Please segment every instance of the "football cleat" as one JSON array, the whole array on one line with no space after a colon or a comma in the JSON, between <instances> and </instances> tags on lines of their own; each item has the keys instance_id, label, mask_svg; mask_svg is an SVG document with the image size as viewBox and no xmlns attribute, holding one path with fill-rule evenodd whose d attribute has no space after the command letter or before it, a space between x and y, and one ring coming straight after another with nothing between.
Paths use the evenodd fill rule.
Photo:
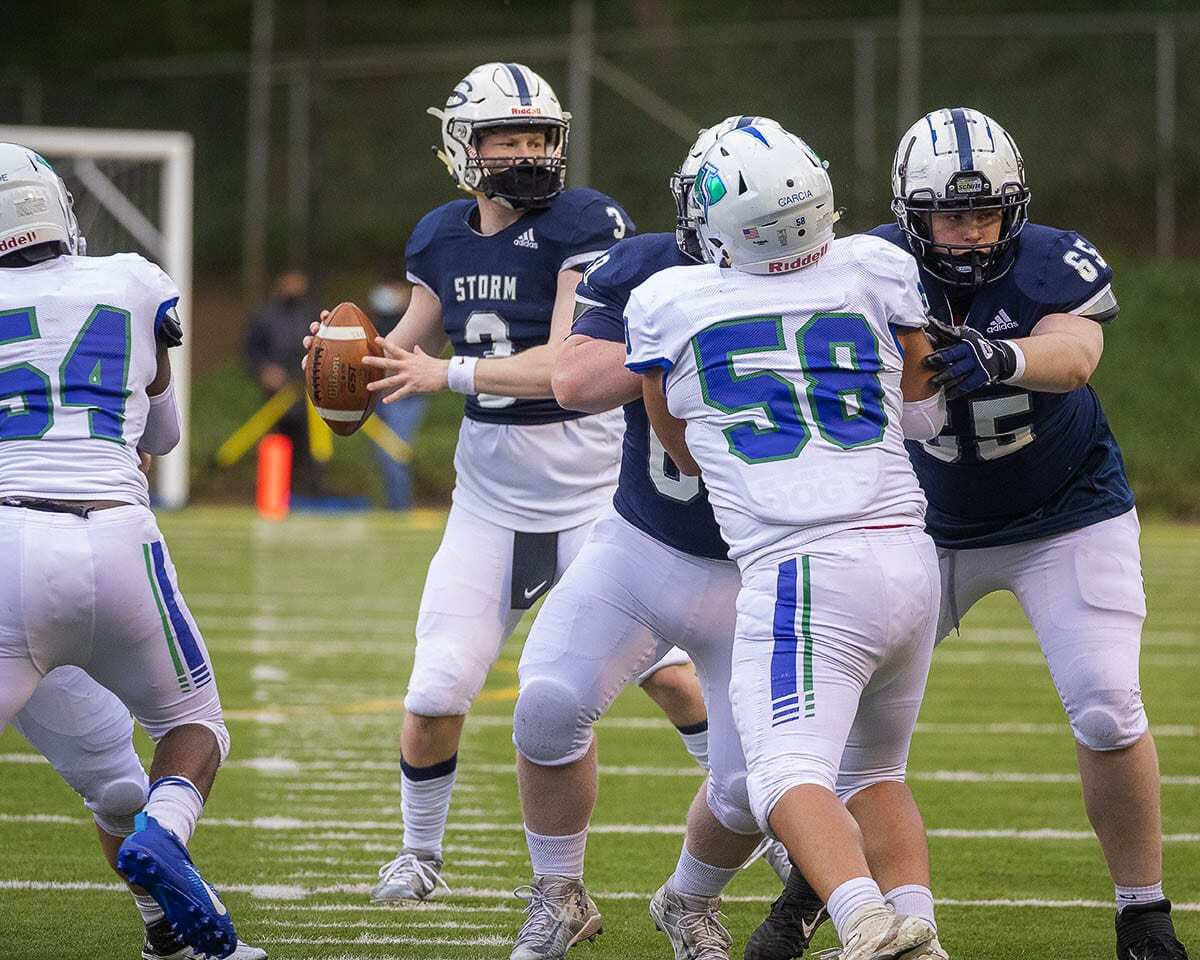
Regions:
<instances>
[{"instance_id":1,"label":"football cleat","mask_svg":"<svg viewBox=\"0 0 1200 960\"><path fill-rule=\"evenodd\" d=\"M535 876L531 885L518 888L515 892L518 897L527 901L526 918L518 933L508 960L561 960L572 946L582 941L592 941L603 931L601 915L587 893L581 880L557 876Z\"/></svg>"},{"instance_id":2,"label":"football cleat","mask_svg":"<svg viewBox=\"0 0 1200 960\"><path fill-rule=\"evenodd\" d=\"M888 906L882 904L862 908L851 915L849 930L843 944L840 960L902 960L919 955L918 949L929 945L936 935L935 928L921 918L896 913Z\"/></svg>"},{"instance_id":3,"label":"football cleat","mask_svg":"<svg viewBox=\"0 0 1200 960\"><path fill-rule=\"evenodd\" d=\"M1118 960L1188 960L1187 950L1177 938L1170 916L1171 905L1169 900L1163 899L1152 903L1127 905L1117 913L1115 922L1117 941L1116 955Z\"/></svg>"},{"instance_id":4,"label":"football cleat","mask_svg":"<svg viewBox=\"0 0 1200 960\"><path fill-rule=\"evenodd\" d=\"M450 893L450 889L441 875L443 861L432 854L404 848L397 856L379 869L379 880L371 894L371 901L381 903L396 903L408 901L421 901L434 898L441 892Z\"/></svg>"},{"instance_id":5,"label":"football cleat","mask_svg":"<svg viewBox=\"0 0 1200 960\"><path fill-rule=\"evenodd\" d=\"M200 953L222 960L232 955L238 943L232 920L216 892L202 877L193 864L186 848L172 832L161 827L153 817L140 812L135 819L135 832L125 839L118 852L117 867L129 882L144 888L162 908L172 930L182 943Z\"/></svg>"},{"instance_id":6,"label":"football cleat","mask_svg":"<svg viewBox=\"0 0 1200 960\"><path fill-rule=\"evenodd\" d=\"M816 930L829 917L825 905L798 869L793 868L782 893L773 903L768 916L751 935L744 950L744 960L789 960L802 956L809 945Z\"/></svg>"},{"instance_id":7,"label":"football cleat","mask_svg":"<svg viewBox=\"0 0 1200 960\"><path fill-rule=\"evenodd\" d=\"M949 956L945 950L941 946L936 936L927 944L903 955L902 960L949 960Z\"/></svg>"},{"instance_id":8,"label":"football cleat","mask_svg":"<svg viewBox=\"0 0 1200 960\"><path fill-rule=\"evenodd\" d=\"M671 889L668 882L662 885L651 900L649 911L656 927L667 936L673 948L675 960L729 960L732 938L722 923L719 914L720 898L683 894Z\"/></svg>"},{"instance_id":9,"label":"football cleat","mask_svg":"<svg viewBox=\"0 0 1200 960\"><path fill-rule=\"evenodd\" d=\"M141 955L142 960L205 960L205 955L186 945L172 932L169 921L164 918L146 925L144 942ZM228 960L267 960L267 952L261 949L244 943L239 940L233 953L229 956Z\"/></svg>"}]
</instances>

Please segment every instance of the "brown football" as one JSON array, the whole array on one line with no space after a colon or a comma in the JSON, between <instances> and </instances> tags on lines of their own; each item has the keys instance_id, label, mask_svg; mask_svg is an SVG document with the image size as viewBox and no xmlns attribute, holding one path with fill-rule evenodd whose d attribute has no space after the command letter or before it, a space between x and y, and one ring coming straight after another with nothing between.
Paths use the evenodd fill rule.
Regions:
<instances>
[{"instance_id":1,"label":"brown football","mask_svg":"<svg viewBox=\"0 0 1200 960\"><path fill-rule=\"evenodd\" d=\"M382 371L365 366L362 361L366 355L383 356L383 351L374 343L378 333L365 313L352 302L343 302L332 310L312 340L306 366L306 386L308 394L318 413L335 433L345 436L354 433L372 413L377 397L367 389L367 384L383 375Z\"/></svg>"}]
</instances>

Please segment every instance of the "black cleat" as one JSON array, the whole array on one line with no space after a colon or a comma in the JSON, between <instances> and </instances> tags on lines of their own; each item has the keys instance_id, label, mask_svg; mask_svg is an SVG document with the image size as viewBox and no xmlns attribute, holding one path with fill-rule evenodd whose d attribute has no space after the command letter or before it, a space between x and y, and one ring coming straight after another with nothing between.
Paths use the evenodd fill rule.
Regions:
<instances>
[{"instance_id":1,"label":"black cleat","mask_svg":"<svg viewBox=\"0 0 1200 960\"><path fill-rule=\"evenodd\" d=\"M1117 942L1116 951L1117 960L1188 960L1188 954L1184 946L1176 937L1170 915L1171 905L1169 900L1163 899L1152 903L1128 905L1118 912L1115 921Z\"/></svg>"},{"instance_id":2,"label":"black cleat","mask_svg":"<svg viewBox=\"0 0 1200 960\"><path fill-rule=\"evenodd\" d=\"M816 930L829 917L825 905L803 876L800 870L793 866L783 892L772 905L768 916L749 938L744 951L744 960L791 960L802 957Z\"/></svg>"}]
</instances>

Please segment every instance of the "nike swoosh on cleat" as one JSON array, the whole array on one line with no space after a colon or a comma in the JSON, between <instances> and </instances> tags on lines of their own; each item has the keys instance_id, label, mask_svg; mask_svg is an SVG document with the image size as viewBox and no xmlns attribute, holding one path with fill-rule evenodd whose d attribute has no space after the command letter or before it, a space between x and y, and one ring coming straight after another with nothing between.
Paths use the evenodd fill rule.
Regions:
<instances>
[{"instance_id":1,"label":"nike swoosh on cleat","mask_svg":"<svg viewBox=\"0 0 1200 960\"><path fill-rule=\"evenodd\" d=\"M545 587L549 580L543 580L532 588L526 588L524 591L524 595L525 599L529 599L533 597L541 590Z\"/></svg>"},{"instance_id":2,"label":"nike swoosh on cleat","mask_svg":"<svg viewBox=\"0 0 1200 960\"><path fill-rule=\"evenodd\" d=\"M219 915L224 916L227 914L227 910L213 888L206 882L202 881L205 889L215 909Z\"/></svg>"}]
</instances>

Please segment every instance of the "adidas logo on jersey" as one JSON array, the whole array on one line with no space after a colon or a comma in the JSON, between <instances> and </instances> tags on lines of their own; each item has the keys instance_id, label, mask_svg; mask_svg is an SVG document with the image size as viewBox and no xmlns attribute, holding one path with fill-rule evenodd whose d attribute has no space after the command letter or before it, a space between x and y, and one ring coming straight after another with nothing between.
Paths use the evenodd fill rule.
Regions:
<instances>
[{"instance_id":1,"label":"adidas logo on jersey","mask_svg":"<svg viewBox=\"0 0 1200 960\"><path fill-rule=\"evenodd\" d=\"M989 335L1013 329L1018 327L1018 323L1010 318L1004 309L999 310L986 329L985 333Z\"/></svg>"},{"instance_id":2,"label":"adidas logo on jersey","mask_svg":"<svg viewBox=\"0 0 1200 960\"><path fill-rule=\"evenodd\" d=\"M523 247L531 249L538 249L538 244L534 236L533 228L531 227L516 238L513 242L513 246Z\"/></svg>"}]
</instances>

